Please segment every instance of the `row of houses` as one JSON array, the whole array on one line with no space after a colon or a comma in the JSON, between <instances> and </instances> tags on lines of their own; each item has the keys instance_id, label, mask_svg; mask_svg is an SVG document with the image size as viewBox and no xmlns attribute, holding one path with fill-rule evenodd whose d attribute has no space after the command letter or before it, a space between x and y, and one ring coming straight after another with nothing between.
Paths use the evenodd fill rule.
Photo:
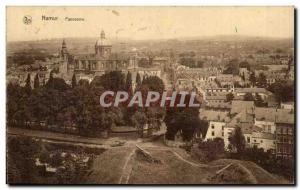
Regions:
<instances>
[{"instance_id":1,"label":"row of houses","mask_svg":"<svg viewBox=\"0 0 300 190\"><path fill-rule=\"evenodd\" d=\"M200 111L200 119L208 121L208 129L204 138L203 136L204 141L209 139L220 138L224 139L225 149L229 149L230 144L228 139L234 132L237 126L241 128L245 138L246 147L254 147L261 148L265 151L269 151L280 157L292 157L294 148L294 114L293 109L283 109L254 107L255 106L253 101L245 101L238 100L232 101L232 105L230 111L222 111L208 110L204 109Z\"/></svg>"}]
</instances>

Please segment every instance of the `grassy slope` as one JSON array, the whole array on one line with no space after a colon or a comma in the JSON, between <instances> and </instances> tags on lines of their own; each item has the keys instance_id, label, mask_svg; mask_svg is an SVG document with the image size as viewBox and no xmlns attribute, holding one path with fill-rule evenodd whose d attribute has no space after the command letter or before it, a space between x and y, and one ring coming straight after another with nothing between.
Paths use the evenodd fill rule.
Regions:
<instances>
[{"instance_id":1,"label":"grassy slope","mask_svg":"<svg viewBox=\"0 0 300 190\"><path fill-rule=\"evenodd\" d=\"M133 168L129 181L129 183L140 184L146 183L147 184L180 184L207 183L206 178L214 172L206 168L196 167L182 161L175 157L173 153L169 151L155 151L151 150L153 151L148 151L155 157L161 159L162 164L149 163L138 157L137 156L136 163Z\"/></svg>"},{"instance_id":2,"label":"grassy slope","mask_svg":"<svg viewBox=\"0 0 300 190\"><path fill-rule=\"evenodd\" d=\"M223 159L211 162L206 166L200 164L199 166L192 165L179 159L171 150L156 150L152 148L147 150L154 157L160 159L163 163L150 163L138 154L136 155L128 183L131 184L209 184L220 183L218 184L227 183L253 183L253 181L262 184L266 183L269 184L288 183L288 182L269 173L255 164L251 162L227 159ZM119 147L117 148L109 149L95 159L91 170L87 176L85 176L84 183L95 184L118 184L123 171L123 169L126 159L133 149L133 147ZM227 171L223 172L224 176L215 178L217 171L230 163L234 163L234 166L229 168ZM243 166L250 174L254 180L248 180L248 176L243 178L241 174L245 172L235 165L239 164ZM180 153L182 157L185 157L183 153ZM232 172L237 174L232 176Z\"/></svg>"},{"instance_id":3,"label":"grassy slope","mask_svg":"<svg viewBox=\"0 0 300 190\"><path fill-rule=\"evenodd\" d=\"M221 159L211 162L210 165L213 165L226 164L233 163L240 164L246 168L250 171L257 181L258 184L288 184L289 182L282 177L276 176L268 172L254 163L249 161L244 161L229 159Z\"/></svg>"},{"instance_id":4,"label":"grassy slope","mask_svg":"<svg viewBox=\"0 0 300 190\"><path fill-rule=\"evenodd\" d=\"M118 183L121 176L124 164L127 157L129 155L133 148L125 147L119 147L117 148L109 149L99 156L94 160L92 168L85 177L84 179L84 183L89 184L116 184Z\"/></svg>"}]
</instances>

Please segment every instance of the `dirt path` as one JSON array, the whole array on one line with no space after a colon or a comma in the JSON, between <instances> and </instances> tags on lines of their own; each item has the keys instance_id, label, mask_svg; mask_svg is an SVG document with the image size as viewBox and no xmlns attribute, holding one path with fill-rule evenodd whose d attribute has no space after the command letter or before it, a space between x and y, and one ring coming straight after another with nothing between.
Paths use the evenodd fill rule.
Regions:
<instances>
[{"instance_id":1,"label":"dirt path","mask_svg":"<svg viewBox=\"0 0 300 190\"><path fill-rule=\"evenodd\" d=\"M187 160L184 158L179 154L175 151L173 150L170 151L176 156L176 157L182 161L187 163L191 165L196 167L207 168L218 168L223 166L225 165L215 165L211 166L213 165L201 164L197 163L189 161L190 160Z\"/></svg>"},{"instance_id":2,"label":"dirt path","mask_svg":"<svg viewBox=\"0 0 300 190\"><path fill-rule=\"evenodd\" d=\"M135 154L136 148L134 148L131 152L126 159L125 163L123 167L122 174L119 180L119 184L127 184L129 180L132 170L133 165L135 158Z\"/></svg>"},{"instance_id":3,"label":"dirt path","mask_svg":"<svg viewBox=\"0 0 300 190\"><path fill-rule=\"evenodd\" d=\"M100 148L110 149L111 148L119 147L120 146L115 146L118 142L122 141L126 143L122 146L130 147L134 147L138 140L129 140L116 137L112 137L107 139L99 138L87 137L68 134L59 133L46 131L33 130L29 129L13 128L7 128L7 136L23 136L35 138L40 139L45 142L53 143L68 144L91 147Z\"/></svg>"},{"instance_id":4,"label":"dirt path","mask_svg":"<svg viewBox=\"0 0 300 190\"><path fill-rule=\"evenodd\" d=\"M20 135L24 136L40 138L50 140L62 141L67 142L73 142L77 143L90 144L101 145L105 144L106 140L105 139L95 138L86 137L68 134L59 133L46 131L36 130L26 129L20 128L16 128L8 127L6 131L8 135Z\"/></svg>"},{"instance_id":5,"label":"dirt path","mask_svg":"<svg viewBox=\"0 0 300 190\"><path fill-rule=\"evenodd\" d=\"M199 167L208 167L208 165L203 164L199 164L189 161L185 159L180 155L176 152L175 151L171 151L176 157L182 161L194 166Z\"/></svg>"}]
</instances>

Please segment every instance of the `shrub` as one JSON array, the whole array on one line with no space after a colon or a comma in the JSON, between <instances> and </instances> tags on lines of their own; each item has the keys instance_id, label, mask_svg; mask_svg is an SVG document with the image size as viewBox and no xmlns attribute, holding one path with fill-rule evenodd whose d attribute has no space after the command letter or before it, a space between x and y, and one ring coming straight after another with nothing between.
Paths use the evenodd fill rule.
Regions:
<instances>
[{"instance_id":1,"label":"shrub","mask_svg":"<svg viewBox=\"0 0 300 190\"><path fill-rule=\"evenodd\" d=\"M223 139L219 138L214 138L216 139L209 139L206 141L200 142L197 147L193 147L191 151L193 157L199 160L204 162L208 162L214 160L222 158L225 156L224 143Z\"/></svg>"}]
</instances>

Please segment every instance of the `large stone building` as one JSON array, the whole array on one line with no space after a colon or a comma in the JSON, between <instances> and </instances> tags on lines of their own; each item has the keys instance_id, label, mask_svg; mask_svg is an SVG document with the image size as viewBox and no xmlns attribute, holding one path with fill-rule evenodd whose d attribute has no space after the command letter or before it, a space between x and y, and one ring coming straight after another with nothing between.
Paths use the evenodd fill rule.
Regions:
<instances>
[{"instance_id":1,"label":"large stone building","mask_svg":"<svg viewBox=\"0 0 300 190\"><path fill-rule=\"evenodd\" d=\"M129 71L133 71L137 67L136 58L133 54L118 54L112 53L112 45L110 41L106 37L104 31L102 31L100 37L95 44L95 53L91 54L72 55L68 52L66 42L63 40L60 56L59 72L62 78L69 80L73 73L79 75L79 79L82 78L92 78L95 76L104 74L105 72L119 70L125 72Z\"/></svg>"}]
</instances>

